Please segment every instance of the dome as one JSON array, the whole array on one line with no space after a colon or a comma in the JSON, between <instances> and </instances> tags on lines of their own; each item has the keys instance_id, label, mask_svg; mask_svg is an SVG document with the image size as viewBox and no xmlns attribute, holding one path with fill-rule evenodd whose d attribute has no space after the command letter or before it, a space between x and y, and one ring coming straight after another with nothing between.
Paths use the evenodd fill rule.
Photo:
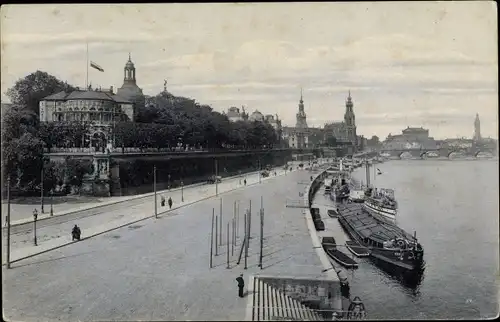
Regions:
<instances>
[{"instance_id":1,"label":"dome","mask_svg":"<svg viewBox=\"0 0 500 322\"><path fill-rule=\"evenodd\" d=\"M134 63L131 61L131 57L129 52L129 58L125 66L126 69L135 69Z\"/></svg>"},{"instance_id":2,"label":"dome","mask_svg":"<svg viewBox=\"0 0 500 322\"><path fill-rule=\"evenodd\" d=\"M250 115L249 120L252 121L264 121L264 117L262 113L257 110Z\"/></svg>"}]
</instances>

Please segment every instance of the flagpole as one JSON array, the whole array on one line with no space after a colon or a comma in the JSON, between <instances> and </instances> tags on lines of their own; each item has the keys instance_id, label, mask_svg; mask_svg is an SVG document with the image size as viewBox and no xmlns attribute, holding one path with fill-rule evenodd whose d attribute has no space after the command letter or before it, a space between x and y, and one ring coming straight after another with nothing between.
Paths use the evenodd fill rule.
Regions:
<instances>
[{"instance_id":1,"label":"flagpole","mask_svg":"<svg viewBox=\"0 0 500 322\"><path fill-rule=\"evenodd\" d=\"M85 90L89 89L88 88L88 81L89 65L89 58L88 43L88 39L86 42L86 75Z\"/></svg>"}]
</instances>

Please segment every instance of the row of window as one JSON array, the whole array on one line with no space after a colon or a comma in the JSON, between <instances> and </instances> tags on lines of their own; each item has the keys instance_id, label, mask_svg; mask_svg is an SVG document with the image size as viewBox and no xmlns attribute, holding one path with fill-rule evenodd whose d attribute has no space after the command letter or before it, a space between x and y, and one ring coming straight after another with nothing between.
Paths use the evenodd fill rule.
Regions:
<instances>
[{"instance_id":1,"label":"row of window","mask_svg":"<svg viewBox=\"0 0 500 322\"><path fill-rule=\"evenodd\" d=\"M53 113L52 120L61 122L66 121L88 121L111 122L113 119L112 114L106 113L86 113L88 114L82 113ZM123 114L115 115L115 121L124 121L128 118Z\"/></svg>"}]
</instances>

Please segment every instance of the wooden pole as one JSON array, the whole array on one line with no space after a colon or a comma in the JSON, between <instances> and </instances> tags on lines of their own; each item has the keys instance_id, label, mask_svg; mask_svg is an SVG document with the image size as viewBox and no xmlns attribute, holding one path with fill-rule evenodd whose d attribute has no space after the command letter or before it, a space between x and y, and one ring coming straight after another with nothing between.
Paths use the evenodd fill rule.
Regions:
<instances>
[{"instance_id":1,"label":"wooden pole","mask_svg":"<svg viewBox=\"0 0 500 322\"><path fill-rule=\"evenodd\" d=\"M235 222L234 217L231 222L232 224L232 232L231 239L232 237L231 250L231 256L234 256L235 237Z\"/></svg>"},{"instance_id":2,"label":"wooden pole","mask_svg":"<svg viewBox=\"0 0 500 322\"><path fill-rule=\"evenodd\" d=\"M251 217L252 211L252 201L250 200L249 204L248 221L248 238L251 239L251 221L252 215Z\"/></svg>"},{"instance_id":3,"label":"wooden pole","mask_svg":"<svg viewBox=\"0 0 500 322\"><path fill-rule=\"evenodd\" d=\"M248 251L249 238L248 233L249 224L245 224L245 228L247 229L245 233L245 260L244 269L247 269L247 265ZM249 217L247 213L245 216L245 223L247 223Z\"/></svg>"},{"instance_id":4,"label":"wooden pole","mask_svg":"<svg viewBox=\"0 0 500 322\"><path fill-rule=\"evenodd\" d=\"M236 238L238 238L239 234L239 201L237 204L237 210L236 214L237 212L236 227Z\"/></svg>"},{"instance_id":5,"label":"wooden pole","mask_svg":"<svg viewBox=\"0 0 500 322\"><path fill-rule=\"evenodd\" d=\"M259 266L262 270L263 251L263 238L264 220L264 209L261 209L260 212L260 253L259 262Z\"/></svg>"},{"instance_id":6,"label":"wooden pole","mask_svg":"<svg viewBox=\"0 0 500 322\"><path fill-rule=\"evenodd\" d=\"M213 266L213 261L212 263L213 257L213 240L214 220L214 211L212 214L211 226L210 241L210 268L214 267Z\"/></svg>"},{"instance_id":7,"label":"wooden pole","mask_svg":"<svg viewBox=\"0 0 500 322\"><path fill-rule=\"evenodd\" d=\"M228 220L227 227L227 235L226 239L227 243L227 267L225 268L229 269L230 268L229 263L229 255L230 257L229 253L230 249L229 240L229 222Z\"/></svg>"},{"instance_id":8,"label":"wooden pole","mask_svg":"<svg viewBox=\"0 0 500 322\"><path fill-rule=\"evenodd\" d=\"M244 248L245 250L246 244L246 239L244 238L242 242L239 255L237 263L238 266L240 263L243 252Z\"/></svg>"},{"instance_id":9,"label":"wooden pole","mask_svg":"<svg viewBox=\"0 0 500 322\"><path fill-rule=\"evenodd\" d=\"M218 196L218 163L216 158L215 161L215 176L216 192L216 196Z\"/></svg>"},{"instance_id":10,"label":"wooden pole","mask_svg":"<svg viewBox=\"0 0 500 322\"><path fill-rule=\"evenodd\" d=\"M217 243L218 237L218 216L215 216L215 256L218 256L218 241ZM214 213L214 208L213 211Z\"/></svg>"},{"instance_id":11,"label":"wooden pole","mask_svg":"<svg viewBox=\"0 0 500 322\"><path fill-rule=\"evenodd\" d=\"M222 245L222 198L220 198L220 212L219 210L220 217L220 221L219 226L220 224L219 234L220 232L219 240L219 244Z\"/></svg>"}]
</instances>

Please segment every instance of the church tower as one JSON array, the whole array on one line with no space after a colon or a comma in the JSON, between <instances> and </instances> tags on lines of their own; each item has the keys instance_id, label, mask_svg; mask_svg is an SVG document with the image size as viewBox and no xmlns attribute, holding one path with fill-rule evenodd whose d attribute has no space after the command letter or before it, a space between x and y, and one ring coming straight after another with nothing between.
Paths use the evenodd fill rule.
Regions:
<instances>
[{"instance_id":1,"label":"church tower","mask_svg":"<svg viewBox=\"0 0 500 322\"><path fill-rule=\"evenodd\" d=\"M344 116L344 121L347 133L346 132L348 140L353 144L353 145L356 149L357 143L357 135L356 130L355 115L353 109L353 104L350 91L349 92L346 102L346 108Z\"/></svg>"},{"instance_id":2,"label":"church tower","mask_svg":"<svg viewBox=\"0 0 500 322\"><path fill-rule=\"evenodd\" d=\"M138 87L136 79L136 69L134 64L131 59L130 52L129 54L129 58L125 65L124 70L124 80L123 84L117 91L117 95L128 100L132 102L134 107L134 116L137 115L138 110L144 107L145 103L145 98L141 88Z\"/></svg>"},{"instance_id":3,"label":"church tower","mask_svg":"<svg viewBox=\"0 0 500 322\"><path fill-rule=\"evenodd\" d=\"M480 123L479 116L480 115L476 114L475 122L474 123L474 127L475 131L474 132L474 136L473 141L475 141L477 142L481 140Z\"/></svg>"},{"instance_id":4,"label":"church tower","mask_svg":"<svg viewBox=\"0 0 500 322\"><path fill-rule=\"evenodd\" d=\"M296 128L306 129L308 128L306 119L306 115L304 109L304 103L303 99L302 90L301 88L301 95L299 103L299 110L297 114L296 115Z\"/></svg>"}]
</instances>

